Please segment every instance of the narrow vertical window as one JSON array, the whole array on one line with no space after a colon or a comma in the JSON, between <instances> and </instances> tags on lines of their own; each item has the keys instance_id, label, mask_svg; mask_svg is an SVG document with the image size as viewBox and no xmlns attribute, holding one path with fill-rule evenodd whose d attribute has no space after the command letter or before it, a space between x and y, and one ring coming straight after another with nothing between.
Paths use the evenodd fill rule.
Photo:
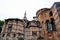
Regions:
<instances>
[{"instance_id":1,"label":"narrow vertical window","mask_svg":"<svg viewBox=\"0 0 60 40\"><path fill-rule=\"evenodd\" d=\"M17 34L14 34L14 38L16 35Z\"/></svg>"},{"instance_id":2,"label":"narrow vertical window","mask_svg":"<svg viewBox=\"0 0 60 40\"><path fill-rule=\"evenodd\" d=\"M53 18L51 18L52 30L55 31L56 31L55 23Z\"/></svg>"},{"instance_id":3,"label":"narrow vertical window","mask_svg":"<svg viewBox=\"0 0 60 40\"><path fill-rule=\"evenodd\" d=\"M4 37L6 35L4 34L1 36Z\"/></svg>"},{"instance_id":4,"label":"narrow vertical window","mask_svg":"<svg viewBox=\"0 0 60 40\"><path fill-rule=\"evenodd\" d=\"M51 16L53 16L52 10L49 14Z\"/></svg>"},{"instance_id":5,"label":"narrow vertical window","mask_svg":"<svg viewBox=\"0 0 60 40\"><path fill-rule=\"evenodd\" d=\"M51 22L48 21L50 20L46 20L47 31L50 32L52 30L52 26Z\"/></svg>"},{"instance_id":6,"label":"narrow vertical window","mask_svg":"<svg viewBox=\"0 0 60 40\"><path fill-rule=\"evenodd\" d=\"M11 32L12 30L12 24L9 24L8 27L8 32Z\"/></svg>"},{"instance_id":7,"label":"narrow vertical window","mask_svg":"<svg viewBox=\"0 0 60 40\"><path fill-rule=\"evenodd\" d=\"M37 36L37 32L33 31L32 32L32 36Z\"/></svg>"}]
</instances>

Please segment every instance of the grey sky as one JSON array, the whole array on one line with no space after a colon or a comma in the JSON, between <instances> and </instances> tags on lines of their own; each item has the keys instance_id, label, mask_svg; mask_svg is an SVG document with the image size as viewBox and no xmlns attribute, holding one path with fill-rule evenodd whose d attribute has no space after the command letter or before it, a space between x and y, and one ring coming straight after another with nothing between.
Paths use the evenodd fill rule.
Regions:
<instances>
[{"instance_id":1,"label":"grey sky","mask_svg":"<svg viewBox=\"0 0 60 40\"><path fill-rule=\"evenodd\" d=\"M0 0L0 19L15 18L20 18L21 20L24 16L25 11L26 11L28 20L32 20L33 19L33 15L34 17L36 13L39 9L44 8L51 8L51 6L52 6L54 2L58 2L60 0Z\"/></svg>"}]
</instances>

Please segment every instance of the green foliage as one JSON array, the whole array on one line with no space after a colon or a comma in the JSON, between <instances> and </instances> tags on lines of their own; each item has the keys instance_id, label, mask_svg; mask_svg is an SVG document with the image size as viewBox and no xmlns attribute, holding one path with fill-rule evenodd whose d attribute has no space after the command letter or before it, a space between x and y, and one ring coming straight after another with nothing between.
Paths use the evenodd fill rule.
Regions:
<instances>
[{"instance_id":1,"label":"green foliage","mask_svg":"<svg viewBox=\"0 0 60 40\"><path fill-rule=\"evenodd\" d=\"M4 23L4 21L2 20L0 20L0 25L1 27Z\"/></svg>"},{"instance_id":2,"label":"green foliage","mask_svg":"<svg viewBox=\"0 0 60 40\"><path fill-rule=\"evenodd\" d=\"M4 23L4 21L2 20L0 20L0 32L1 34L2 27Z\"/></svg>"}]
</instances>

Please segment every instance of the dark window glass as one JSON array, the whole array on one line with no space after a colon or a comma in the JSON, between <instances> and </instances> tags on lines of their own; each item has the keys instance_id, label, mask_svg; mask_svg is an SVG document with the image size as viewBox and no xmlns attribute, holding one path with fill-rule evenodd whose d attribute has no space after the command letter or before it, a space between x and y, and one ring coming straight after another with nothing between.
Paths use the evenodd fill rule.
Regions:
<instances>
[{"instance_id":1,"label":"dark window glass","mask_svg":"<svg viewBox=\"0 0 60 40\"><path fill-rule=\"evenodd\" d=\"M51 21L50 23L48 19L46 22L47 30L49 33L52 29L52 26Z\"/></svg>"},{"instance_id":2,"label":"dark window glass","mask_svg":"<svg viewBox=\"0 0 60 40\"><path fill-rule=\"evenodd\" d=\"M57 9L58 13L60 10L59 6Z\"/></svg>"},{"instance_id":3,"label":"dark window glass","mask_svg":"<svg viewBox=\"0 0 60 40\"><path fill-rule=\"evenodd\" d=\"M21 34L22 33L18 33L19 37Z\"/></svg>"},{"instance_id":4,"label":"dark window glass","mask_svg":"<svg viewBox=\"0 0 60 40\"><path fill-rule=\"evenodd\" d=\"M53 16L52 10L50 13L50 16Z\"/></svg>"},{"instance_id":5,"label":"dark window glass","mask_svg":"<svg viewBox=\"0 0 60 40\"><path fill-rule=\"evenodd\" d=\"M43 20L42 23L43 25Z\"/></svg>"},{"instance_id":6,"label":"dark window glass","mask_svg":"<svg viewBox=\"0 0 60 40\"><path fill-rule=\"evenodd\" d=\"M10 33L9 33L6 35L10 37Z\"/></svg>"},{"instance_id":7,"label":"dark window glass","mask_svg":"<svg viewBox=\"0 0 60 40\"><path fill-rule=\"evenodd\" d=\"M14 34L14 38L16 35L17 34Z\"/></svg>"},{"instance_id":8,"label":"dark window glass","mask_svg":"<svg viewBox=\"0 0 60 40\"><path fill-rule=\"evenodd\" d=\"M4 34L1 36L4 37L6 35Z\"/></svg>"},{"instance_id":9,"label":"dark window glass","mask_svg":"<svg viewBox=\"0 0 60 40\"><path fill-rule=\"evenodd\" d=\"M60 3L59 3L55 5L57 6L55 7L60 7Z\"/></svg>"},{"instance_id":10,"label":"dark window glass","mask_svg":"<svg viewBox=\"0 0 60 40\"><path fill-rule=\"evenodd\" d=\"M8 27L8 32L11 32L12 30L12 24L9 24Z\"/></svg>"},{"instance_id":11,"label":"dark window glass","mask_svg":"<svg viewBox=\"0 0 60 40\"><path fill-rule=\"evenodd\" d=\"M50 22L48 24L48 31L52 30L52 26Z\"/></svg>"},{"instance_id":12,"label":"dark window glass","mask_svg":"<svg viewBox=\"0 0 60 40\"><path fill-rule=\"evenodd\" d=\"M32 32L32 36L37 36L37 32L33 31Z\"/></svg>"},{"instance_id":13,"label":"dark window glass","mask_svg":"<svg viewBox=\"0 0 60 40\"><path fill-rule=\"evenodd\" d=\"M52 30L55 31L56 31L55 23L53 18L51 18Z\"/></svg>"},{"instance_id":14,"label":"dark window glass","mask_svg":"<svg viewBox=\"0 0 60 40\"><path fill-rule=\"evenodd\" d=\"M60 3L57 3L56 6L58 14L60 15Z\"/></svg>"},{"instance_id":15,"label":"dark window glass","mask_svg":"<svg viewBox=\"0 0 60 40\"><path fill-rule=\"evenodd\" d=\"M58 13L59 18L60 17L60 13Z\"/></svg>"},{"instance_id":16,"label":"dark window glass","mask_svg":"<svg viewBox=\"0 0 60 40\"><path fill-rule=\"evenodd\" d=\"M58 15L60 18L60 7L58 10L57 8Z\"/></svg>"}]
</instances>

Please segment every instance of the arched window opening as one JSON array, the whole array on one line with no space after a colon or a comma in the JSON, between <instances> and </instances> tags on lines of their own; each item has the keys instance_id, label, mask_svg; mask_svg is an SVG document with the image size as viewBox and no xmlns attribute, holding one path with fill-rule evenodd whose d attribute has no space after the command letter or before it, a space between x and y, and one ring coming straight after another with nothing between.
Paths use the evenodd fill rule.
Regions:
<instances>
[{"instance_id":1,"label":"arched window opening","mask_svg":"<svg viewBox=\"0 0 60 40\"><path fill-rule=\"evenodd\" d=\"M52 30L55 31L56 31L55 22L53 18L51 18Z\"/></svg>"},{"instance_id":2,"label":"arched window opening","mask_svg":"<svg viewBox=\"0 0 60 40\"><path fill-rule=\"evenodd\" d=\"M48 20L46 20L47 31L50 32L52 31L52 25L50 21Z\"/></svg>"},{"instance_id":3,"label":"arched window opening","mask_svg":"<svg viewBox=\"0 0 60 40\"><path fill-rule=\"evenodd\" d=\"M49 14L51 16L53 16L52 10Z\"/></svg>"},{"instance_id":4,"label":"arched window opening","mask_svg":"<svg viewBox=\"0 0 60 40\"><path fill-rule=\"evenodd\" d=\"M10 24L8 26L8 32L11 32L12 30L12 26L14 25Z\"/></svg>"}]
</instances>

